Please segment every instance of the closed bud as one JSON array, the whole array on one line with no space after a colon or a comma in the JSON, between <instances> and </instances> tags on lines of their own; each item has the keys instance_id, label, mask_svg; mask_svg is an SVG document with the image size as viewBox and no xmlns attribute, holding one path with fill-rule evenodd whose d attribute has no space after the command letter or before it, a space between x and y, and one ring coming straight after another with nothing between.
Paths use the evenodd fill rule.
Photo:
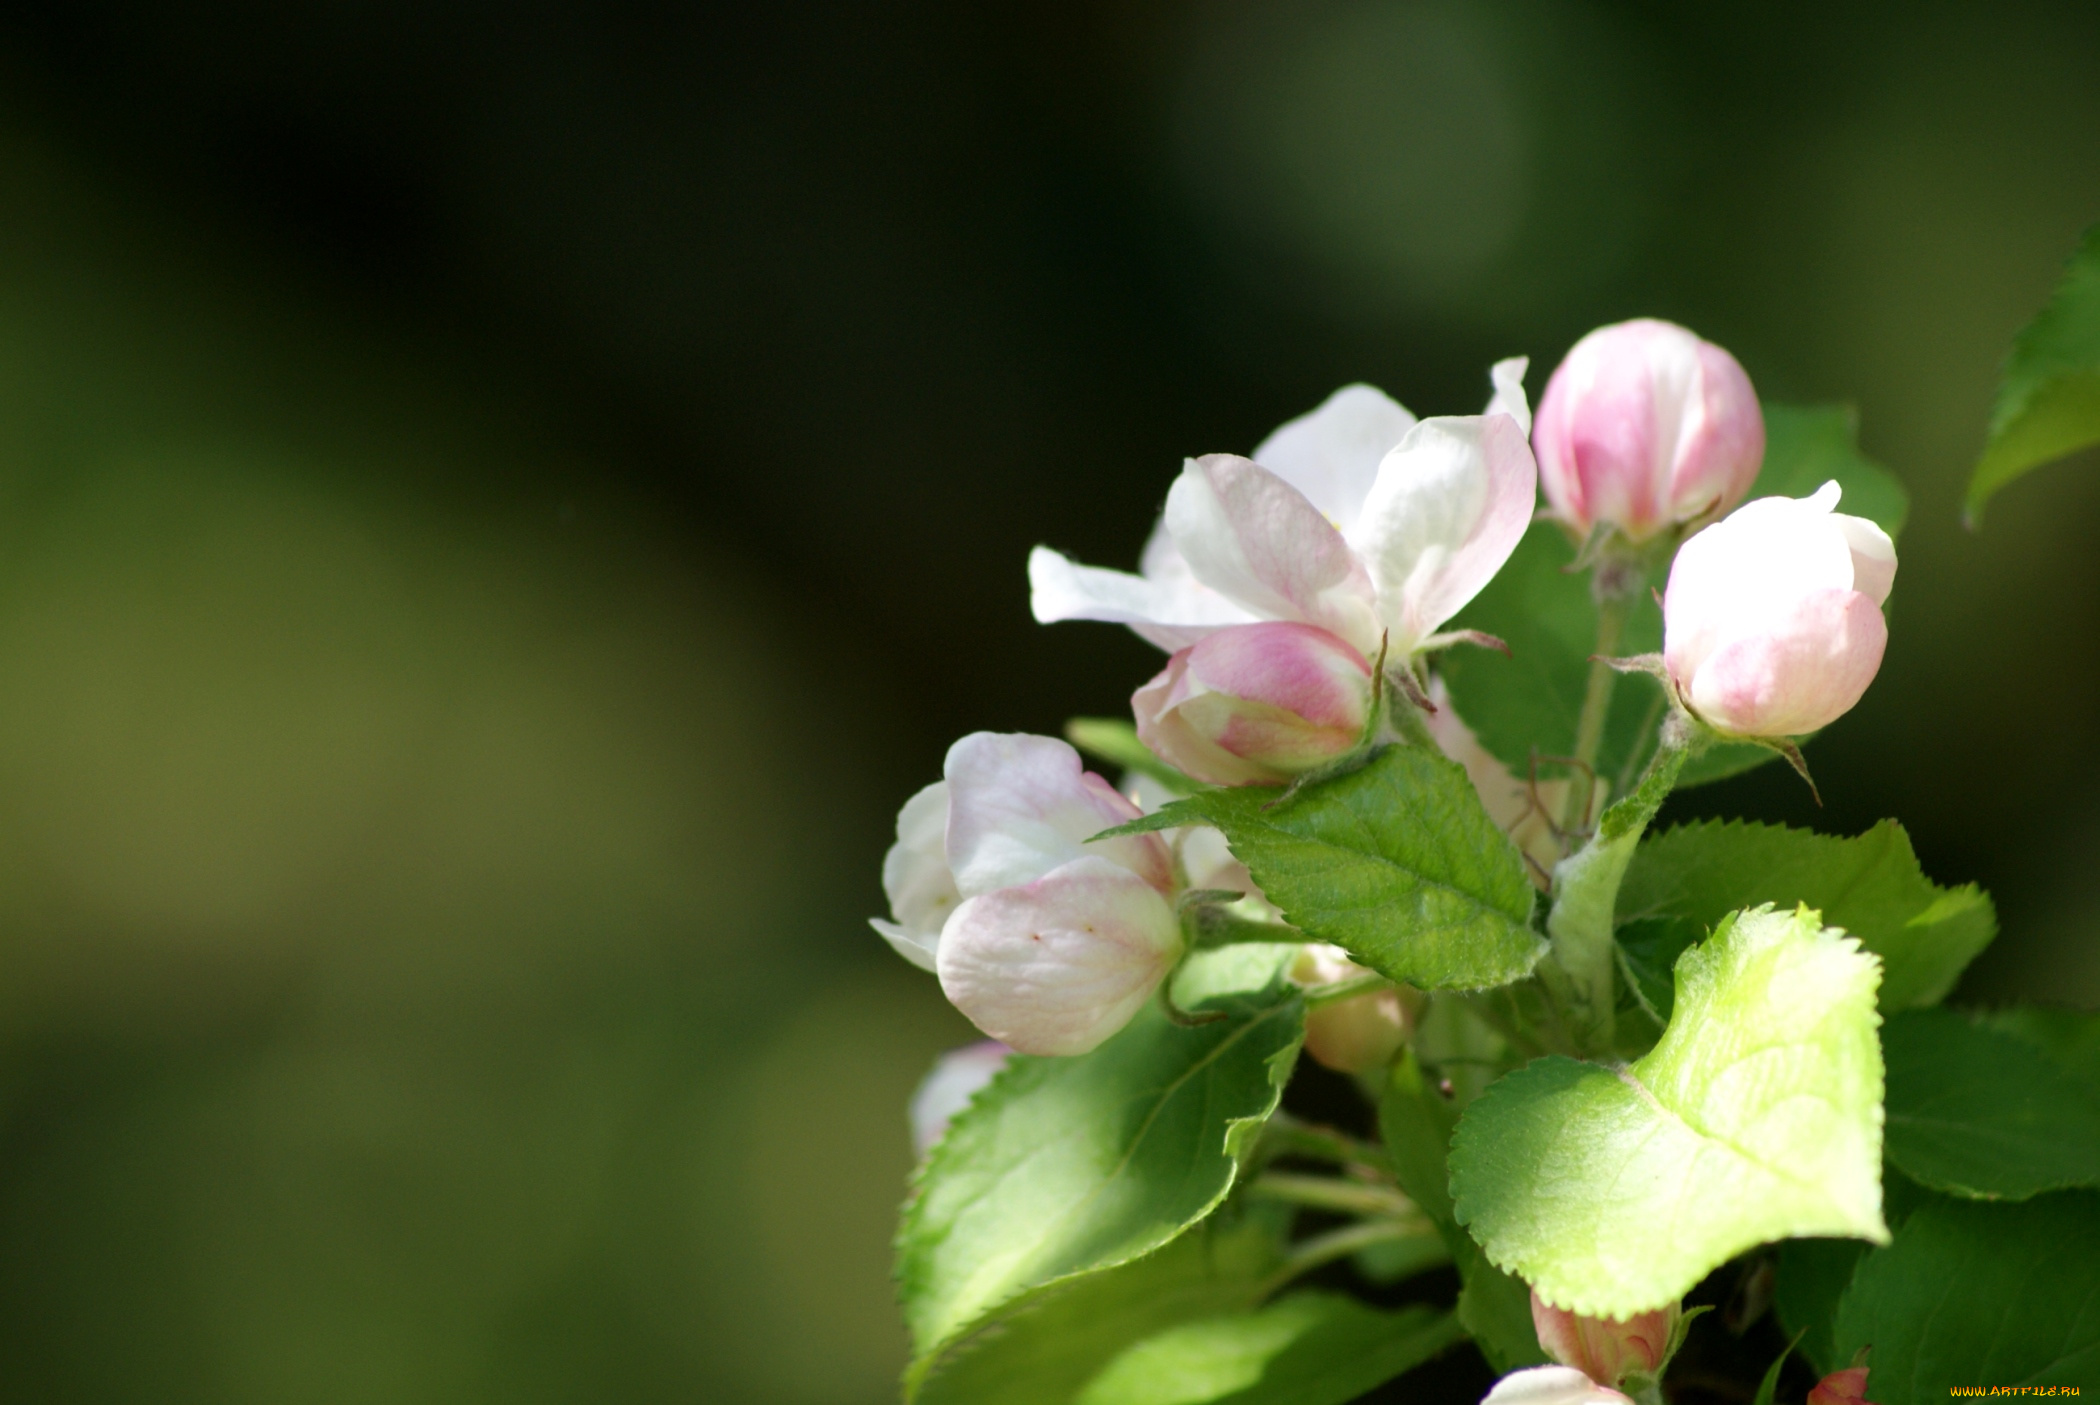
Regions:
<instances>
[{"instance_id":1,"label":"closed bud","mask_svg":"<svg viewBox=\"0 0 2100 1405\"><path fill-rule=\"evenodd\" d=\"M1373 701L1372 668L1354 647L1322 628L1294 622L1268 622L1226 628L1173 655L1164 671L1132 697L1138 736L1157 754L1196 780L1227 785L1283 782L1350 751L1362 737Z\"/></svg>"},{"instance_id":2,"label":"closed bud","mask_svg":"<svg viewBox=\"0 0 2100 1405\"><path fill-rule=\"evenodd\" d=\"M1667 1359L1671 1338L1682 1313L1677 1304L1622 1320L1585 1317L1547 1304L1534 1292L1531 1298L1533 1323L1541 1346L1556 1362L1578 1369L1595 1382L1614 1387L1630 1373L1658 1374Z\"/></svg>"},{"instance_id":3,"label":"closed bud","mask_svg":"<svg viewBox=\"0 0 2100 1405\"><path fill-rule=\"evenodd\" d=\"M1880 607L1890 592L1897 564L1892 540L1871 521L1834 512L1841 489L1832 481L1806 499L1775 497L1756 500L1690 538L1677 552L1664 598L1664 663L1678 696L1707 724L1726 734L1770 738L1797 736L1825 727L1855 705L1878 670L1888 637Z\"/></svg>"},{"instance_id":4,"label":"closed bud","mask_svg":"<svg viewBox=\"0 0 2100 1405\"><path fill-rule=\"evenodd\" d=\"M1351 1076L1374 1071L1387 1065L1409 1037L1423 996L1411 988L1397 985L1319 1007L1306 1013L1305 1051L1325 1067ZM1307 988L1333 984L1373 974L1348 958L1341 948L1324 943L1305 946L1289 971L1292 981Z\"/></svg>"},{"instance_id":5,"label":"closed bud","mask_svg":"<svg viewBox=\"0 0 2100 1405\"><path fill-rule=\"evenodd\" d=\"M1828 1374L1811 1390L1807 1398L1807 1405L1866 1405L1865 1394L1869 1370L1862 1365Z\"/></svg>"},{"instance_id":6,"label":"closed bud","mask_svg":"<svg viewBox=\"0 0 2100 1405\"><path fill-rule=\"evenodd\" d=\"M1614 526L1633 541L1729 509L1742 499L1761 469L1766 436L1758 400L1747 376L1730 353L1667 321L1639 319L1596 329L1577 343L1553 374L1539 404L1533 435L1541 484L1556 516L1585 536L1599 524Z\"/></svg>"}]
</instances>

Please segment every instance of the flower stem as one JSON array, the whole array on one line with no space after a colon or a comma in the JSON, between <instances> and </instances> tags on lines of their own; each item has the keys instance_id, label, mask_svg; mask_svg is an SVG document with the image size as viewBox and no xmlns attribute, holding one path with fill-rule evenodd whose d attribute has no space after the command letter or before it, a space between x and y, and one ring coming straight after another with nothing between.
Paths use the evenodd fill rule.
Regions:
<instances>
[{"instance_id":1,"label":"flower stem","mask_svg":"<svg viewBox=\"0 0 2100 1405\"><path fill-rule=\"evenodd\" d=\"M1616 580L1607 587L1605 568L1600 565L1596 593L1599 613L1595 649L1588 673L1582 710L1579 714L1573 758L1576 764L1560 819L1561 830L1572 838L1586 831L1595 791L1595 768L1617 674L1605 660L1616 655L1639 588L1638 573L1623 573L1631 577L1631 588Z\"/></svg>"},{"instance_id":2,"label":"flower stem","mask_svg":"<svg viewBox=\"0 0 2100 1405\"><path fill-rule=\"evenodd\" d=\"M1404 1240L1422 1240L1421 1268L1426 1269L1448 1260L1448 1253L1437 1233L1409 1221L1382 1219L1347 1225L1308 1239L1294 1246L1281 1265L1258 1289L1257 1297L1266 1297L1306 1273L1375 1245Z\"/></svg>"},{"instance_id":3,"label":"flower stem","mask_svg":"<svg viewBox=\"0 0 2100 1405\"><path fill-rule=\"evenodd\" d=\"M1279 1200L1311 1208L1347 1215L1404 1219L1427 1226L1415 1204L1395 1188L1329 1177L1280 1172L1265 1172L1248 1183L1248 1194L1260 1198Z\"/></svg>"}]
</instances>

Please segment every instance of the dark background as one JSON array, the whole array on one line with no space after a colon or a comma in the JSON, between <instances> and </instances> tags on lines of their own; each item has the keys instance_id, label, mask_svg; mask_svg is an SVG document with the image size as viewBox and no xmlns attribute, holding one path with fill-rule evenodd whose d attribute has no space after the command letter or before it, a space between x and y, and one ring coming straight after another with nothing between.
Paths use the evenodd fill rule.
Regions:
<instances>
[{"instance_id":1,"label":"dark background","mask_svg":"<svg viewBox=\"0 0 2100 1405\"><path fill-rule=\"evenodd\" d=\"M1117 711L1157 655L1114 628L1029 621L1022 560L1038 540L1100 564L1130 564L1183 454L1247 448L1346 380L1371 379L1421 413L1472 412L1494 357L1532 355L1531 389L1588 326L1640 313L1677 318L1737 352L1768 399L1856 403L1865 445L1913 490L1887 666L1866 701L1812 750L1827 810L1776 767L1677 802L1844 831L1900 816L1934 877L1989 885L2006 930L1963 994L2100 1003L2100 487L2092 454L2010 489L1979 536L1956 521L2001 355L2100 206L2100 14L2091 5L1404 3L777 4L713 10L605 4L42 2L0 16L0 1397L32 1401L882 1401L904 1350L885 1276L910 1084L967 1027L866 929L891 816L958 733Z\"/></svg>"}]
</instances>

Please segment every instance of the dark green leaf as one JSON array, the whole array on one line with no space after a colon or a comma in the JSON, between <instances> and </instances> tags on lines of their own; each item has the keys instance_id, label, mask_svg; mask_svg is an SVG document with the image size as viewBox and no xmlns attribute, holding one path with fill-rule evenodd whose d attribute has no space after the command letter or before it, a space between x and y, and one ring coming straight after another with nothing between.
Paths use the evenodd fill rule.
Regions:
<instances>
[{"instance_id":1,"label":"dark green leaf","mask_svg":"<svg viewBox=\"0 0 2100 1405\"><path fill-rule=\"evenodd\" d=\"M2100 225L2088 230L2049 303L2016 338L1999 387L1985 449L1969 484L1966 508L1971 525L1980 524L1984 504L2000 488L2031 469L2100 440Z\"/></svg>"},{"instance_id":2,"label":"dark green leaf","mask_svg":"<svg viewBox=\"0 0 2100 1405\"><path fill-rule=\"evenodd\" d=\"M1411 1048L1395 1065L1380 1107L1381 1128L1402 1190L1438 1225L1462 1280L1458 1319L1498 1374L1545 1362L1532 1322L1529 1289L1524 1283L1492 1265L1476 1242L1456 1222L1448 1189L1447 1146L1459 1110L1426 1082Z\"/></svg>"},{"instance_id":3,"label":"dark green leaf","mask_svg":"<svg viewBox=\"0 0 2100 1405\"><path fill-rule=\"evenodd\" d=\"M1126 1347L1175 1325L1253 1308L1263 1282L1283 1260L1282 1240L1291 1212L1283 1205L1234 1202L1157 1252L1121 1267L1075 1279L1041 1293L944 1354L939 1369L921 1384L914 1398L918 1405L1069 1405L1079 1390Z\"/></svg>"},{"instance_id":4,"label":"dark green leaf","mask_svg":"<svg viewBox=\"0 0 2100 1405\"><path fill-rule=\"evenodd\" d=\"M1357 771L1312 785L1281 801L1276 788L1250 787L1210 790L1176 802L1116 833L1202 823L1216 826L1267 897L1293 926L1312 937L1342 946L1358 961L1392 979L1426 989L1481 989L1507 984L1528 975L1547 947L1529 925L1536 894L1515 846L1489 817L1460 764L1417 746L1388 746Z\"/></svg>"},{"instance_id":5,"label":"dark green leaf","mask_svg":"<svg viewBox=\"0 0 2100 1405\"><path fill-rule=\"evenodd\" d=\"M1343 1405L1441 1352L1464 1336L1453 1317L1420 1306L1386 1313L1336 1293L1306 1292L1290 1295L1259 1310L1174 1327L1128 1349L1079 1394L1074 1405Z\"/></svg>"},{"instance_id":6,"label":"dark green leaf","mask_svg":"<svg viewBox=\"0 0 2100 1405\"><path fill-rule=\"evenodd\" d=\"M1887 1069L1886 1151L1890 1161L1912 1179L1937 1190L1973 1197L2023 1199L2042 1191L2100 1184L2100 1102L2034 1046L2011 1035L1978 1026L1962 1015L1943 1008L1907 1011L1890 1017L1881 1032Z\"/></svg>"},{"instance_id":7,"label":"dark green leaf","mask_svg":"<svg viewBox=\"0 0 2100 1405\"><path fill-rule=\"evenodd\" d=\"M2057 1067L2072 1076L2089 1094L2100 1098L2100 1013L2041 1007L2012 1007L1983 1015L1978 1022L2035 1046Z\"/></svg>"},{"instance_id":8,"label":"dark green leaf","mask_svg":"<svg viewBox=\"0 0 2100 1405\"><path fill-rule=\"evenodd\" d=\"M1839 1307L1834 1356L1845 1361L1861 1346L1872 1345L1868 1397L1879 1405L1942 1405L1955 1387L2071 1384L2091 1387L2100 1375L2100 1195L2069 1190L2013 1204L1935 1200L1907 1218L1890 1245L1862 1261Z\"/></svg>"},{"instance_id":9,"label":"dark green leaf","mask_svg":"<svg viewBox=\"0 0 2100 1405\"><path fill-rule=\"evenodd\" d=\"M1803 1354L1820 1376L1850 1363L1835 1360L1835 1324L1840 1301L1860 1262L1871 1252L1871 1246L1859 1240L1810 1238L1788 1240L1779 1247L1773 1307L1784 1330L1796 1336Z\"/></svg>"},{"instance_id":10,"label":"dark green leaf","mask_svg":"<svg viewBox=\"0 0 2100 1405\"><path fill-rule=\"evenodd\" d=\"M1850 1235L1882 1241L1880 1126L1882 1074L1873 1001L1880 967L1850 939L1822 927L1813 911L1736 914L1678 963L1676 1013L1656 1048L1628 1067L1607 1067L1553 1055L1499 1080L1466 1109L1452 1137L1450 1187L1457 1215L1496 1264L1525 1278L1546 1301L1589 1316L1624 1317L1675 1301L1713 1268L1756 1244L1799 1235Z\"/></svg>"},{"instance_id":11,"label":"dark green leaf","mask_svg":"<svg viewBox=\"0 0 2100 1405\"><path fill-rule=\"evenodd\" d=\"M1158 1248L1210 1213L1229 1191L1248 1140L1274 1109L1302 1038L1302 1002L1281 973L1290 948L1255 946L1202 954L1192 960L1175 992L1184 1009L1222 1012L1227 1018L1193 1027L1173 1023L1152 1003L1122 1032L1090 1054L1072 1058L1016 1058L956 1119L921 1170L900 1232L898 1277L917 1356L906 1381L914 1385L939 1367L944 1352L993 1313L1063 1280L1120 1265Z\"/></svg>"},{"instance_id":12,"label":"dark green leaf","mask_svg":"<svg viewBox=\"0 0 2100 1405\"><path fill-rule=\"evenodd\" d=\"M1974 885L1946 890L1923 877L1905 831L1888 820L1855 838L1840 838L1781 827L1738 822L1707 822L1673 828L1643 841L1620 887L1617 910L1624 944L1639 974L1674 958L1729 912L1768 901L1787 907L1802 902L1821 911L1826 923L1847 930L1884 961L1881 1007L1887 1012L1942 1000L1968 962L1995 936L1995 915L1989 897ZM1652 998L1659 992L1643 978L1643 992Z\"/></svg>"}]
</instances>

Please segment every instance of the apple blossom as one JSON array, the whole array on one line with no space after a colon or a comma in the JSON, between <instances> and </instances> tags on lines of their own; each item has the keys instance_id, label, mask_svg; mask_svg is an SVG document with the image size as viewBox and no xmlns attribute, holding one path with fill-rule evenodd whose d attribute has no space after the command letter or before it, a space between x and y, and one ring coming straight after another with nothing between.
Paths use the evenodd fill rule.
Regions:
<instances>
[{"instance_id":1,"label":"apple blossom","mask_svg":"<svg viewBox=\"0 0 2100 1405\"><path fill-rule=\"evenodd\" d=\"M1674 690L1694 714L1721 733L1758 739L1802 735L1827 725L1856 704L1880 666L1888 634L1880 608L1890 592L1897 564L1893 543L1879 527L1865 519L1833 512L1842 490L1832 481L1807 498L1759 498L1690 538L1677 552L1664 597L1664 665Z\"/></svg>"},{"instance_id":2,"label":"apple blossom","mask_svg":"<svg viewBox=\"0 0 2100 1405\"><path fill-rule=\"evenodd\" d=\"M984 1040L948 1051L941 1056L913 1092L908 1109L915 1154L922 1159L941 1138L951 1120L1004 1068L1015 1051L996 1040Z\"/></svg>"},{"instance_id":3,"label":"apple blossom","mask_svg":"<svg viewBox=\"0 0 2100 1405\"><path fill-rule=\"evenodd\" d=\"M1224 627L1264 620L1295 621L1328 630L1369 658L1386 642L1402 658L1417 650L1495 575L1523 535L1535 501L1537 472L1527 440L1531 421L1521 384L1525 362L1515 358L1493 367L1494 397L1484 415L1418 420L1369 386L1346 387L1309 415L1283 426L1247 459L1221 453L1187 461L1135 575L1080 566L1041 546L1030 557L1033 611L1040 622L1089 619L1124 623L1159 646L1177 651Z\"/></svg>"},{"instance_id":4,"label":"apple blossom","mask_svg":"<svg viewBox=\"0 0 2100 1405\"><path fill-rule=\"evenodd\" d=\"M1411 1033L1423 996L1410 987L1394 986L1318 1007L1307 1012L1305 1049L1317 1062L1334 1071L1353 1075L1377 1071L1389 1064ZM1308 988L1339 983L1374 973L1352 961L1343 949L1323 942L1307 944L1293 961L1289 975L1295 983Z\"/></svg>"},{"instance_id":5,"label":"apple blossom","mask_svg":"<svg viewBox=\"0 0 2100 1405\"><path fill-rule=\"evenodd\" d=\"M1157 755L1196 780L1227 785L1284 781L1344 754L1358 744L1369 719L1374 697L1371 665L1343 639L1314 626L1288 622L1267 622L1225 628L1174 654L1165 670L1135 693L1132 701L1138 735Z\"/></svg>"},{"instance_id":6,"label":"apple blossom","mask_svg":"<svg viewBox=\"0 0 2100 1405\"><path fill-rule=\"evenodd\" d=\"M1622 1320L1587 1317L1546 1304L1534 1290L1531 1299L1532 1318L1541 1347L1558 1363L1578 1369L1593 1381L1616 1385L1630 1373L1658 1374L1667 1359L1672 1337L1682 1313L1677 1304Z\"/></svg>"},{"instance_id":7,"label":"apple blossom","mask_svg":"<svg viewBox=\"0 0 2100 1405\"><path fill-rule=\"evenodd\" d=\"M943 782L916 794L899 815L898 838L884 867L894 920L873 925L908 959L936 971L951 1002L988 1034L1025 1053L1085 1053L1121 1028L1177 962L1186 943L1170 898L1175 889L1172 853L1156 834L1086 842L1100 831L1140 817L1136 806L1082 766L1078 753L1063 740L976 732L950 747Z\"/></svg>"},{"instance_id":8,"label":"apple blossom","mask_svg":"<svg viewBox=\"0 0 2100 1405\"><path fill-rule=\"evenodd\" d=\"M1483 1399L1482 1405L1632 1405L1631 1398L1617 1390L1598 1384L1577 1368L1561 1365L1526 1368L1503 1376Z\"/></svg>"},{"instance_id":9,"label":"apple blossom","mask_svg":"<svg viewBox=\"0 0 2100 1405\"><path fill-rule=\"evenodd\" d=\"M1728 510L1747 493L1763 462L1765 431L1757 397L1745 372L1727 351L1670 322L1639 319L1596 329L1577 342L1551 377L1540 402L1533 438L1542 488L1556 516L1585 536L1600 524L1612 526L1637 543L1665 529Z\"/></svg>"}]
</instances>

